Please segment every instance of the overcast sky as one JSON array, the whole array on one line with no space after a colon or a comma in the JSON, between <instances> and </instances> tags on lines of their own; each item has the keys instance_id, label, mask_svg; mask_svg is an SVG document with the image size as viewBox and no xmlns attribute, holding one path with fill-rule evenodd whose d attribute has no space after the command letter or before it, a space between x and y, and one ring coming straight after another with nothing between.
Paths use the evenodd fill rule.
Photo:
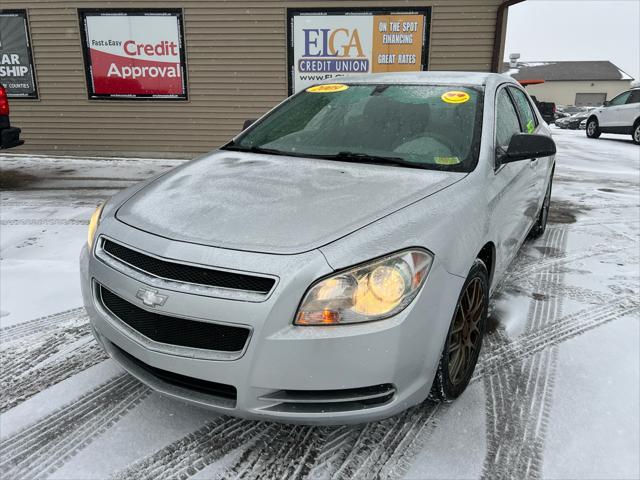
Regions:
<instances>
[{"instance_id":1,"label":"overcast sky","mask_svg":"<svg viewBox=\"0 0 640 480\"><path fill-rule=\"evenodd\" d=\"M640 79L640 0L527 0L509 8L505 54L507 60L509 53L521 53L520 61L587 60L609 60L636 79Z\"/></svg>"}]
</instances>

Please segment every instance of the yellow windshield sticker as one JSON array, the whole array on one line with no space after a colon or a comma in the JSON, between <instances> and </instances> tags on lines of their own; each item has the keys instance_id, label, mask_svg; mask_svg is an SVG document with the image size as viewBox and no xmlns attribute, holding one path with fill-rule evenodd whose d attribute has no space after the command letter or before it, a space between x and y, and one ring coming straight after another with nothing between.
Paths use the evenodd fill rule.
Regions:
<instances>
[{"instance_id":1,"label":"yellow windshield sticker","mask_svg":"<svg viewBox=\"0 0 640 480\"><path fill-rule=\"evenodd\" d=\"M311 87L306 89L307 92L314 93L331 93L343 91L349 88L348 85L342 84L325 84L323 85L319 85Z\"/></svg>"},{"instance_id":2,"label":"yellow windshield sticker","mask_svg":"<svg viewBox=\"0 0 640 480\"><path fill-rule=\"evenodd\" d=\"M452 104L458 104L467 102L470 98L469 94L463 91L448 91L441 95L442 101Z\"/></svg>"},{"instance_id":3,"label":"yellow windshield sticker","mask_svg":"<svg viewBox=\"0 0 640 480\"><path fill-rule=\"evenodd\" d=\"M435 156L437 157L434 157L435 163L441 165L455 165L460 163L460 159L456 156L446 157Z\"/></svg>"}]
</instances>

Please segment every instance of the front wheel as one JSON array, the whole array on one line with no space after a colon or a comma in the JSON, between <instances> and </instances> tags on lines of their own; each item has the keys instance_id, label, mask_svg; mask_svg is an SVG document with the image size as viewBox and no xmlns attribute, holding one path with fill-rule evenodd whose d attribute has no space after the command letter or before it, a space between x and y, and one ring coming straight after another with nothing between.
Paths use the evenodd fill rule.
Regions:
<instances>
[{"instance_id":1,"label":"front wheel","mask_svg":"<svg viewBox=\"0 0 640 480\"><path fill-rule=\"evenodd\" d=\"M592 118L588 120L586 127L586 133L588 138L599 138L601 134L597 120L594 118Z\"/></svg>"},{"instance_id":2,"label":"front wheel","mask_svg":"<svg viewBox=\"0 0 640 480\"><path fill-rule=\"evenodd\" d=\"M638 122L635 126L633 132L633 139L634 143L639 144L640 144L640 122Z\"/></svg>"},{"instance_id":3,"label":"front wheel","mask_svg":"<svg viewBox=\"0 0 640 480\"><path fill-rule=\"evenodd\" d=\"M482 260L476 259L464 284L459 297L438 367L431 394L434 397L444 401L451 401L459 396L466 388L471 378L476 365L486 327L488 304L489 282L487 268Z\"/></svg>"}]
</instances>

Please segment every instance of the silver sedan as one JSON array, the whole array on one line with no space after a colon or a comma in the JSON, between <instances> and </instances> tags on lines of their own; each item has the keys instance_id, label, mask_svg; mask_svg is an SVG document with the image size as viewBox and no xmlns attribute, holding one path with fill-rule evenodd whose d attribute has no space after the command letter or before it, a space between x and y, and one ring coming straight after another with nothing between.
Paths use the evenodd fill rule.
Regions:
<instances>
[{"instance_id":1,"label":"silver sedan","mask_svg":"<svg viewBox=\"0 0 640 480\"><path fill-rule=\"evenodd\" d=\"M527 237L541 235L546 226L556 150L548 128L527 93L513 79L498 74L425 72L355 77L313 86L285 100L223 147L114 196L94 213L81 259L83 297L97 341L127 371L159 392L224 413L248 418L312 424L356 423L388 417L432 396L448 402L463 393L473 373L485 333L489 297Z\"/></svg>"}]
</instances>

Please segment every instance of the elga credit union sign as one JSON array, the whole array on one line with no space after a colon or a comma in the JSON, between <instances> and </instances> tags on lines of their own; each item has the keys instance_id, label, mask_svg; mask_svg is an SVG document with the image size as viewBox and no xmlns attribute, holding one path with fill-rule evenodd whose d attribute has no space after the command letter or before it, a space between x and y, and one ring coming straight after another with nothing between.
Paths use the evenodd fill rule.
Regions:
<instances>
[{"instance_id":1,"label":"elga credit union sign","mask_svg":"<svg viewBox=\"0 0 640 480\"><path fill-rule=\"evenodd\" d=\"M145 99L187 99L187 94L182 19L181 11L177 10L80 10L80 18L89 98L106 99L140 98Z\"/></svg>"},{"instance_id":2,"label":"elga credit union sign","mask_svg":"<svg viewBox=\"0 0 640 480\"><path fill-rule=\"evenodd\" d=\"M346 9L330 9L322 12L306 10L289 10L289 49L290 91L296 92L320 81L343 76L373 73L426 70L428 54L428 31L430 24L430 7L406 11L389 10L377 11Z\"/></svg>"},{"instance_id":3,"label":"elga credit union sign","mask_svg":"<svg viewBox=\"0 0 640 480\"><path fill-rule=\"evenodd\" d=\"M0 82L6 89L8 97L19 98L37 98L37 90L28 29L27 14L25 10L0 10Z\"/></svg>"}]
</instances>

